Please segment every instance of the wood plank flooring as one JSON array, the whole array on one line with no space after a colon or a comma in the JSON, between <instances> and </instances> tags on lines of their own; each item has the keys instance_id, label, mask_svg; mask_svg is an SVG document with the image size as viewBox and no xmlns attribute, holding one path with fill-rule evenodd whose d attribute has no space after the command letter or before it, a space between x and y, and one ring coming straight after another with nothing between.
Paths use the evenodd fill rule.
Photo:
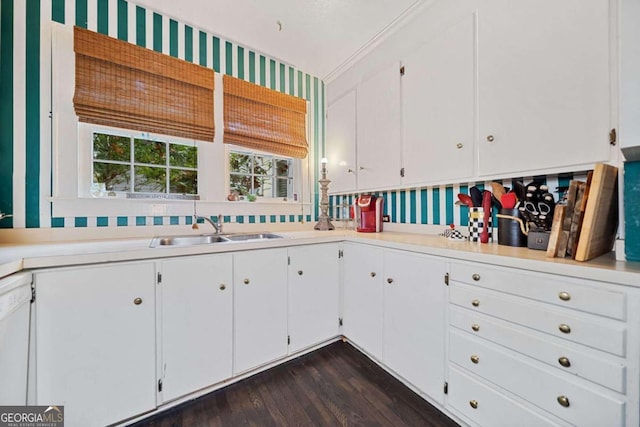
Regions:
<instances>
[{"instance_id":1,"label":"wood plank flooring","mask_svg":"<svg viewBox=\"0 0 640 427\"><path fill-rule=\"evenodd\" d=\"M393 426L453 427L458 425L398 381L349 344L338 341L323 348L251 377L136 423L134 427L223 426Z\"/></svg>"}]
</instances>

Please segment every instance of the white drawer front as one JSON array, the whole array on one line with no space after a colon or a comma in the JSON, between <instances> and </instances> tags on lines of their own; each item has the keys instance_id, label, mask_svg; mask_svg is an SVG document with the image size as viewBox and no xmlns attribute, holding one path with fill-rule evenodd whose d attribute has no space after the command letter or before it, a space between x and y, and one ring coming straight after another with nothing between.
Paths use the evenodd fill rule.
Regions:
<instances>
[{"instance_id":1,"label":"white drawer front","mask_svg":"<svg viewBox=\"0 0 640 427\"><path fill-rule=\"evenodd\" d=\"M520 298L509 296L467 285L453 283L450 287L450 301L455 304L474 311L490 315L550 334L557 337L589 346L620 356L626 356L626 344L625 340L626 328L624 324L616 321L566 310Z\"/></svg>"},{"instance_id":2,"label":"white drawer front","mask_svg":"<svg viewBox=\"0 0 640 427\"><path fill-rule=\"evenodd\" d=\"M564 425L555 423L543 417L538 413L518 403L495 390L495 387L489 387L450 365L448 385L448 405L472 421L476 426L507 427L512 427L516 425L520 427L538 427Z\"/></svg>"},{"instance_id":3,"label":"white drawer front","mask_svg":"<svg viewBox=\"0 0 640 427\"><path fill-rule=\"evenodd\" d=\"M563 345L534 332L500 320L452 305L450 309L450 324L474 335L504 346L545 363L563 372L567 372L594 382L624 394L626 390L626 366L618 358L602 354L591 354L580 347L567 343Z\"/></svg>"},{"instance_id":4,"label":"white drawer front","mask_svg":"<svg viewBox=\"0 0 640 427\"><path fill-rule=\"evenodd\" d=\"M622 425L624 418L625 402L611 397L599 392L593 387L585 387L569 380L570 376L555 374L550 369L541 367L524 356L515 356L510 352L468 334L452 329L450 333L450 360L476 374L508 390L547 411L573 424L586 427L617 426ZM563 406L558 402L564 396L568 401L568 407ZM476 364L471 360L477 356Z\"/></svg>"},{"instance_id":5,"label":"white drawer front","mask_svg":"<svg viewBox=\"0 0 640 427\"><path fill-rule=\"evenodd\" d=\"M452 263L451 268L451 279L457 281L530 298L564 307L583 311L622 320L626 320L626 298L623 292L610 291L590 281L558 277L547 274L528 272L524 274L517 270L502 268L498 269L476 264L464 264Z\"/></svg>"}]
</instances>

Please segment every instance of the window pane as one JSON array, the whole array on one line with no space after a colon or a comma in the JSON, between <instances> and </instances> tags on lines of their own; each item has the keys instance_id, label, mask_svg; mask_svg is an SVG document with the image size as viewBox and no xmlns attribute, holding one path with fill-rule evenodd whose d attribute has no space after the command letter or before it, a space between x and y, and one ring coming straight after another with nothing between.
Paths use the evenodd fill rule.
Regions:
<instances>
[{"instance_id":1,"label":"window pane","mask_svg":"<svg viewBox=\"0 0 640 427\"><path fill-rule=\"evenodd\" d=\"M277 178L276 181L276 197L288 197L290 196L289 191L291 180L289 179Z\"/></svg>"},{"instance_id":2,"label":"window pane","mask_svg":"<svg viewBox=\"0 0 640 427\"><path fill-rule=\"evenodd\" d=\"M135 166L134 169L135 177L134 190L135 192L158 193L166 193L166 169L164 168L141 166Z\"/></svg>"},{"instance_id":3,"label":"window pane","mask_svg":"<svg viewBox=\"0 0 640 427\"><path fill-rule=\"evenodd\" d=\"M290 172L290 166L291 162L290 160L282 159L278 159L274 162L276 162L276 174L277 176L288 177Z\"/></svg>"},{"instance_id":4,"label":"window pane","mask_svg":"<svg viewBox=\"0 0 640 427\"><path fill-rule=\"evenodd\" d=\"M135 139L134 144L134 162L137 163L164 165L166 164L166 144L162 142L157 142L141 139Z\"/></svg>"},{"instance_id":5,"label":"window pane","mask_svg":"<svg viewBox=\"0 0 640 427\"><path fill-rule=\"evenodd\" d=\"M231 152L229 156L230 168L230 172L236 172L248 174L251 173L251 156L243 153Z\"/></svg>"},{"instance_id":6,"label":"window pane","mask_svg":"<svg viewBox=\"0 0 640 427\"><path fill-rule=\"evenodd\" d=\"M272 178L268 177L255 177L254 180L254 194L258 196L267 197L272 197Z\"/></svg>"},{"instance_id":7,"label":"window pane","mask_svg":"<svg viewBox=\"0 0 640 427\"><path fill-rule=\"evenodd\" d=\"M193 168L197 168L197 147L188 146L176 144L170 144L169 147L170 165L173 166Z\"/></svg>"},{"instance_id":8,"label":"window pane","mask_svg":"<svg viewBox=\"0 0 640 427\"><path fill-rule=\"evenodd\" d=\"M240 175L230 174L230 190L234 191L240 195L247 195L251 193L251 176Z\"/></svg>"},{"instance_id":9,"label":"window pane","mask_svg":"<svg viewBox=\"0 0 640 427\"><path fill-rule=\"evenodd\" d=\"M271 175L273 161L271 157L261 156L256 155L254 158L254 174L259 175Z\"/></svg>"},{"instance_id":10,"label":"window pane","mask_svg":"<svg viewBox=\"0 0 640 427\"><path fill-rule=\"evenodd\" d=\"M93 183L104 183L107 191L130 191L130 169L129 165L113 164L94 162L93 167Z\"/></svg>"},{"instance_id":11,"label":"window pane","mask_svg":"<svg viewBox=\"0 0 640 427\"><path fill-rule=\"evenodd\" d=\"M197 194L197 171L181 170L170 169L170 193L185 194Z\"/></svg>"},{"instance_id":12,"label":"window pane","mask_svg":"<svg viewBox=\"0 0 640 427\"><path fill-rule=\"evenodd\" d=\"M93 158L103 160L123 161L128 162L130 161L130 137L117 136L99 133L93 133Z\"/></svg>"}]
</instances>

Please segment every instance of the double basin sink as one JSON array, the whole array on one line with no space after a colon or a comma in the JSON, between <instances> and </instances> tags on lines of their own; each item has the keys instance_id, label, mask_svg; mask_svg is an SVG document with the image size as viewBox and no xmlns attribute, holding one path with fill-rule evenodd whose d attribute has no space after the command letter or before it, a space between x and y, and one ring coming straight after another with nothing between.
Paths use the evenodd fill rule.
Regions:
<instances>
[{"instance_id":1,"label":"double basin sink","mask_svg":"<svg viewBox=\"0 0 640 427\"><path fill-rule=\"evenodd\" d=\"M151 242L150 248L163 247L187 246L213 244L217 243L232 242L266 241L268 240L282 238L283 236L271 233L243 233L239 234L208 234L196 235L174 236L154 237Z\"/></svg>"}]
</instances>

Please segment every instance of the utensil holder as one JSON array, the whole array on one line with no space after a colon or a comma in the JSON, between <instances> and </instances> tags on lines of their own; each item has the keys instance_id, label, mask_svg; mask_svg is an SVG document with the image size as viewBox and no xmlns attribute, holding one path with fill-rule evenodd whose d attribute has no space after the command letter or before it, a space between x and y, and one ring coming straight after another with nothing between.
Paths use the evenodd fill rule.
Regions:
<instances>
[{"instance_id":1,"label":"utensil holder","mask_svg":"<svg viewBox=\"0 0 640 427\"><path fill-rule=\"evenodd\" d=\"M469 208L468 221L469 241L476 242L480 242L480 234L482 233L484 225L484 209L481 207L473 207ZM493 242L492 215L489 211L487 220L488 226L488 230L489 242Z\"/></svg>"},{"instance_id":2,"label":"utensil holder","mask_svg":"<svg viewBox=\"0 0 640 427\"><path fill-rule=\"evenodd\" d=\"M526 247L528 243L528 231L525 223L520 215L520 210L516 208L514 209L500 209L498 216L498 244L503 245L519 247Z\"/></svg>"}]
</instances>

